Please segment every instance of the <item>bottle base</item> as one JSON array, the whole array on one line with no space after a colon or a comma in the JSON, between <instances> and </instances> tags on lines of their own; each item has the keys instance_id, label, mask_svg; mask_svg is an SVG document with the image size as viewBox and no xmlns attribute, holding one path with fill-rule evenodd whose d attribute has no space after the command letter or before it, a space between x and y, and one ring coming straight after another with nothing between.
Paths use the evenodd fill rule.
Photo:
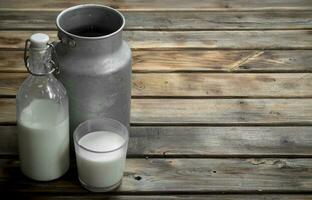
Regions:
<instances>
[{"instance_id":1,"label":"bottle base","mask_svg":"<svg viewBox=\"0 0 312 200\"><path fill-rule=\"evenodd\" d=\"M32 180L40 182L47 182L56 180L60 178L66 174L69 170L70 165L68 165L64 171L56 176L50 177L41 178L38 176L30 175L25 171L24 171L22 167L20 167L20 171L21 171L23 175Z\"/></svg>"}]
</instances>

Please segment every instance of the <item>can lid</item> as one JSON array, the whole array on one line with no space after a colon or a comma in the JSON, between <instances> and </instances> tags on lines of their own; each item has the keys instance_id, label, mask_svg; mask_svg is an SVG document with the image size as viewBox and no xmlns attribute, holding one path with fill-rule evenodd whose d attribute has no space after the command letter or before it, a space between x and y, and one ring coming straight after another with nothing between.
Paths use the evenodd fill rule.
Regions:
<instances>
[{"instance_id":1,"label":"can lid","mask_svg":"<svg viewBox=\"0 0 312 200\"><path fill-rule=\"evenodd\" d=\"M49 40L49 36L47 34L41 33L37 33L32 35L31 35L30 39L31 45L31 47L36 48L45 48Z\"/></svg>"}]
</instances>

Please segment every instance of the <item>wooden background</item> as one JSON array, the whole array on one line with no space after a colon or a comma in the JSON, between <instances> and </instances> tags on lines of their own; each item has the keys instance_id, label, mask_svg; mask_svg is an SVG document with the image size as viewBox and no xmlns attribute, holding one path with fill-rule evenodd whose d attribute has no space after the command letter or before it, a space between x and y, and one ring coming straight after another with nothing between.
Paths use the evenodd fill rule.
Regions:
<instances>
[{"instance_id":1,"label":"wooden background","mask_svg":"<svg viewBox=\"0 0 312 200\"><path fill-rule=\"evenodd\" d=\"M312 1L308 0L191 0L92 0L88 1L60 0L9 0L0 0L0 191L35 199L100 199L105 197L111 199L209 199L291 199L295 200L312 199L312 20ZM19 170L17 153L15 111L15 95L18 87L27 75L22 58L24 42L32 33L41 32L48 33L52 39L56 39L55 17L62 9L81 3L99 3L121 10L127 19L123 38L132 46L133 60L131 134L125 173L122 186L116 191L106 194L91 194L79 186L74 160L70 171L61 179L45 183L32 181L24 177Z\"/></svg>"}]
</instances>

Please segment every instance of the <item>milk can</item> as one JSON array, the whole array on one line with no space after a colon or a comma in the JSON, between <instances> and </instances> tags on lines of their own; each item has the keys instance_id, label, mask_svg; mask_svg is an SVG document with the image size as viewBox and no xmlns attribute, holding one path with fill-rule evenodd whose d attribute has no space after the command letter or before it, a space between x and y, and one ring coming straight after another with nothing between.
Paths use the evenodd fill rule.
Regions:
<instances>
[{"instance_id":1,"label":"milk can","mask_svg":"<svg viewBox=\"0 0 312 200\"><path fill-rule=\"evenodd\" d=\"M60 74L58 78L62 82L66 89L69 97L70 131L72 133L78 124L88 119L105 117L115 119L119 121L129 128L131 89L131 52L129 47L126 42L122 40L122 32L125 25L125 20L122 14L116 10L102 5L87 4L71 7L61 12L56 19L56 23L58 30L58 37L60 41L55 45L60 67Z\"/></svg>"}]
</instances>

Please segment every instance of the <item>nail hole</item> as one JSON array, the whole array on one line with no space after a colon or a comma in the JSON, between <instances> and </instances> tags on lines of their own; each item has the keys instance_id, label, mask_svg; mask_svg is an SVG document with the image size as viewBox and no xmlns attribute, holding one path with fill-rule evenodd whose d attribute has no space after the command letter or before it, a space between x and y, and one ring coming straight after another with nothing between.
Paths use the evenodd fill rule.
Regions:
<instances>
[{"instance_id":1,"label":"nail hole","mask_svg":"<svg viewBox=\"0 0 312 200\"><path fill-rule=\"evenodd\" d=\"M135 176L134 179L139 181L140 180L143 178L139 176Z\"/></svg>"},{"instance_id":2,"label":"nail hole","mask_svg":"<svg viewBox=\"0 0 312 200\"><path fill-rule=\"evenodd\" d=\"M214 173L216 173L215 169L213 172Z\"/></svg>"},{"instance_id":3,"label":"nail hole","mask_svg":"<svg viewBox=\"0 0 312 200\"><path fill-rule=\"evenodd\" d=\"M251 67L242 65L240 66L239 67L239 68L244 69L251 69L249 68Z\"/></svg>"}]
</instances>

